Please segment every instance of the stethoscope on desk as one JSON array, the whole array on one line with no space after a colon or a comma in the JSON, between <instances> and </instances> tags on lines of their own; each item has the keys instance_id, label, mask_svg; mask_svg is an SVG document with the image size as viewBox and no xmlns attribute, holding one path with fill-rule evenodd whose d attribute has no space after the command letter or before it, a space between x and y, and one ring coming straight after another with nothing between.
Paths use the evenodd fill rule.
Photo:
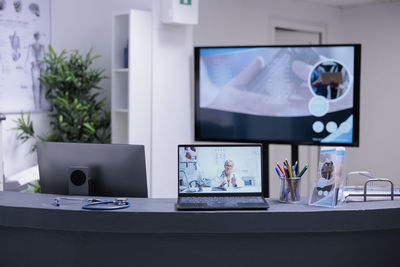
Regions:
<instances>
[{"instance_id":1,"label":"stethoscope on desk","mask_svg":"<svg viewBox=\"0 0 400 267\"><path fill-rule=\"evenodd\" d=\"M66 200L79 201L88 202L82 205L82 209L91 210L111 210L122 209L130 207L130 202L125 198L117 198L113 200L104 200L93 198L86 199L86 198L64 197L57 197L56 199L55 197L53 204L57 207L61 205L61 200Z\"/></svg>"}]
</instances>

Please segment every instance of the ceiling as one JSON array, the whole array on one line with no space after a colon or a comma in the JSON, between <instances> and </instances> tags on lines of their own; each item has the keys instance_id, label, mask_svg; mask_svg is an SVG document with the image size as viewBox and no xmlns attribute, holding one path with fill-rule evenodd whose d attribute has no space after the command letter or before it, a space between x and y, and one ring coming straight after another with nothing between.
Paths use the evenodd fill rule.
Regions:
<instances>
[{"instance_id":1,"label":"ceiling","mask_svg":"<svg viewBox=\"0 0 400 267\"><path fill-rule=\"evenodd\" d=\"M305 0L303 1L327 5L331 6L340 7L344 7L355 6L371 4L380 4L390 2L400 2L400 0Z\"/></svg>"}]
</instances>

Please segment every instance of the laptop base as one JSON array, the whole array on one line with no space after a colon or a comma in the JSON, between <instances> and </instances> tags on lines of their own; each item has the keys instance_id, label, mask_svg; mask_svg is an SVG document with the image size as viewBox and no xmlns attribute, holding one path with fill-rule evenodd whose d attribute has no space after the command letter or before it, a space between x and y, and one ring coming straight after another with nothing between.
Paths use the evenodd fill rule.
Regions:
<instances>
[{"instance_id":1,"label":"laptop base","mask_svg":"<svg viewBox=\"0 0 400 267\"><path fill-rule=\"evenodd\" d=\"M175 205L177 210L268 210L269 206L268 202L263 198L262 201L254 202L246 202L248 201L242 202L238 201L237 203L221 202L207 202L203 203L199 202L190 202L182 201L180 197Z\"/></svg>"}]
</instances>

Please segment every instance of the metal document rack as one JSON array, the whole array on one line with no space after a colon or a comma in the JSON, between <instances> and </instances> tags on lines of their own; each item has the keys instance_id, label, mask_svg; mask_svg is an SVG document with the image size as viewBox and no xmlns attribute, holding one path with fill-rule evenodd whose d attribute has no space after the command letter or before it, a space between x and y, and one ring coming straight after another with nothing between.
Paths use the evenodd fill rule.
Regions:
<instances>
[{"instance_id":1,"label":"metal document rack","mask_svg":"<svg viewBox=\"0 0 400 267\"><path fill-rule=\"evenodd\" d=\"M342 190L342 198L343 202L362 201L366 202L367 200L371 201L380 200L393 200L397 197L400 197L400 190L394 188L394 184L390 179L384 178L374 178L369 172L361 171L355 171L347 174L346 178L345 183ZM367 178L363 186L349 186L349 177L357 174L363 176ZM387 190L387 187L377 186L375 185L378 183L380 184L385 183L390 185L390 190Z\"/></svg>"}]
</instances>

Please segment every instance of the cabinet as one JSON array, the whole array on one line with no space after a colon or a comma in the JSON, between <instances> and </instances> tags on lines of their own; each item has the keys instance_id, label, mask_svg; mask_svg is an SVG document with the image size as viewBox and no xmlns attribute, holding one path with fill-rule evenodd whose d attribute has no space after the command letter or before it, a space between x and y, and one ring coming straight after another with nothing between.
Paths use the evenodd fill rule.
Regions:
<instances>
[{"instance_id":1,"label":"cabinet","mask_svg":"<svg viewBox=\"0 0 400 267\"><path fill-rule=\"evenodd\" d=\"M151 107L151 54L152 44L151 40L152 26L152 17L151 12L140 10L130 10L130 12L114 14L112 24L112 52L111 95L111 137L112 143L127 144L141 144L145 145L146 155L146 163L148 180L150 179L149 170L151 142L151 120L152 116ZM128 67L124 63L124 49L128 44Z\"/></svg>"}]
</instances>

